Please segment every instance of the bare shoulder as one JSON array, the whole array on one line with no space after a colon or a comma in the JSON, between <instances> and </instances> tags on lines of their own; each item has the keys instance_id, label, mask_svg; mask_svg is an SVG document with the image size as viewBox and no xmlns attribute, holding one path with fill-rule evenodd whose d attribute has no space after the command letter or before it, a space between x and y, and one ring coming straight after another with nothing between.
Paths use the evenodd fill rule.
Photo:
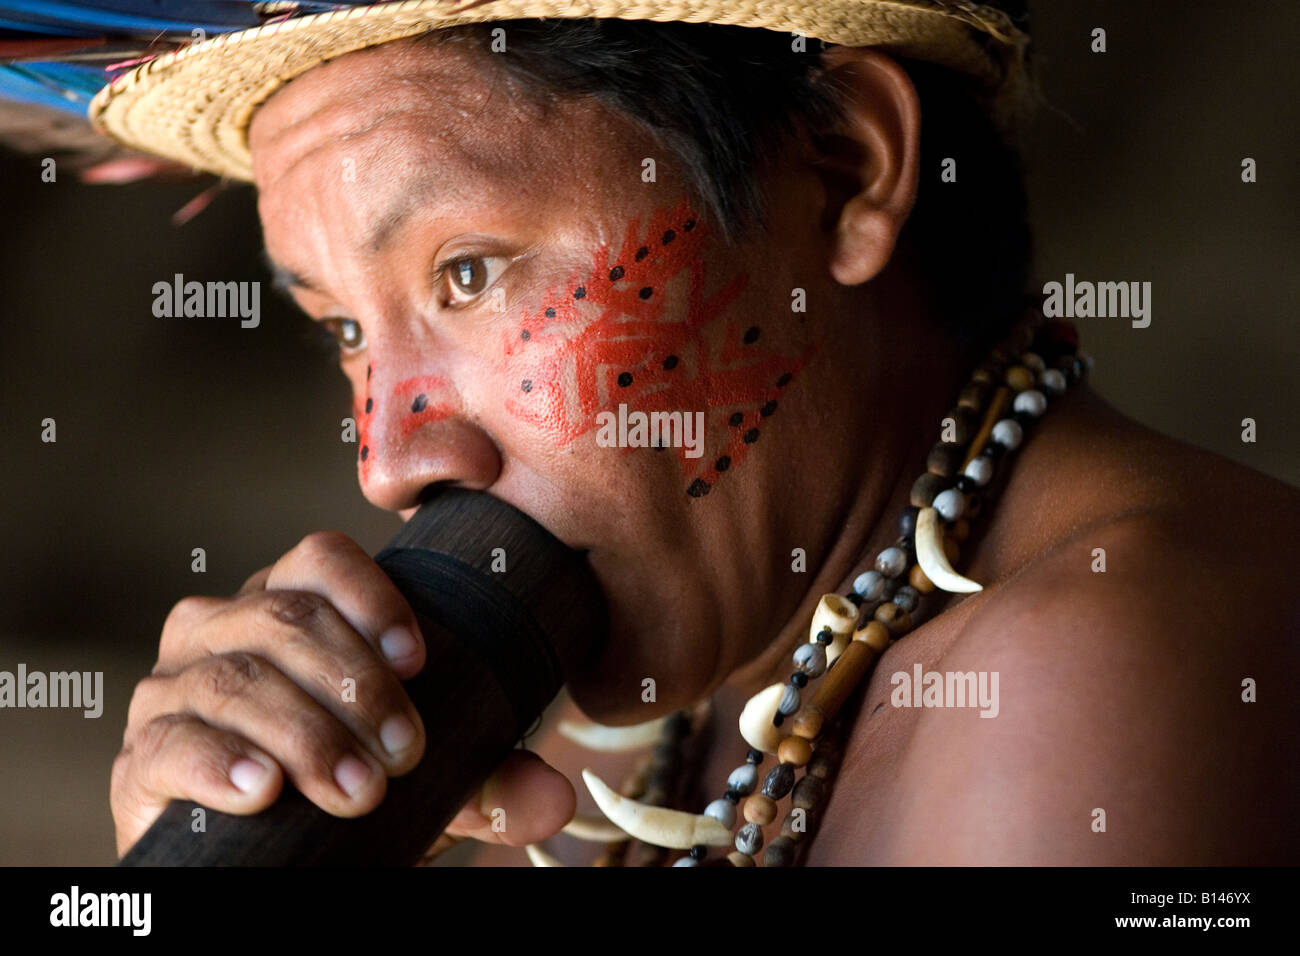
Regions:
<instances>
[{"instance_id":1,"label":"bare shoulder","mask_svg":"<svg viewBox=\"0 0 1300 956\"><path fill-rule=\"evenodd\" d=\"M1300 833L1292 823L1300 800L1297 679L1300 675L1300 590L1296 586L1300 491L1214 456L1160 437L1134 437L1150 456L1133 469L1143 487L1134 504L1076 521L1040 554L988 589L932 669L939 674L981 674L998 695L996 717L983 718L972 708L923 708L910 736L895 790L908 809L890 815L896 828L887 845L896 862L1042 864L1259 864L1300 862ZM1121 470L1131 454L1097 467Z\"/></svg>"}]
</instances>

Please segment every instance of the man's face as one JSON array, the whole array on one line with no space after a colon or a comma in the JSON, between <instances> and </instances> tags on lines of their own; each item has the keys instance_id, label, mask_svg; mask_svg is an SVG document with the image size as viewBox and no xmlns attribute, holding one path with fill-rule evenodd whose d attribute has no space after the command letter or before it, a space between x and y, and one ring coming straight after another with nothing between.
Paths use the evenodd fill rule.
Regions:
<instances>
[{"instance_id":1,"label":"man's face","mask_svg":"<svg viewBox=\"0 0 1300 956\"><path fill-rule=\"evenodd\" d=\"M612 644L587 673L572 676L569 689L589 716L609 722L640 721L697 698L769 640L803 595L808 576L791 572L792 548L806 549L810 565L829 539L834 460L815 436L833 432L816 400L827 379L821 346L828 335L826 240L816 225L823 201L813 178L792 170L775 191L770 233L735 247L689 193L675 160L629 122L585 100L540 106L515 96L486 59L449 47L406 42L353 54L312 70L278 93L259 112L249 134L267 248L275 262L304 281L291 290L303 310L343 335L342 367L352 383L359 434L359 479L369 501L408 516L434 481L486 490L533 516L572 548L584 549L612 607ZM626 413L678 412L684 426L702 412L704 431L687 448L613 447L620 405ZM643 679L656 679L658 707L642 703Z\"/></svg>"}]
</instances>

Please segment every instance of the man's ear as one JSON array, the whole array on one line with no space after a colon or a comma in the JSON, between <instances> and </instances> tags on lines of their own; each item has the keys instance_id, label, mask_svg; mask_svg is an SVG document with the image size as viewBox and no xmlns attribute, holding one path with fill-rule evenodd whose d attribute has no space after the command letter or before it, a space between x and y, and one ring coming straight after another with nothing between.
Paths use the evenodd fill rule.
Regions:
<instances>
[{"instance_id":1,"label":"man's ear","mask_svg":"<svg viewBox=\"0 0 1300 956\"><path fill-rule=\"evenodd\" d=\"M813 162L821 176L826 195L823 224L834 231L829 266L834 280L851 287L876 277L891 259L899 233L914 203L918 179L920 118L920 102L910 78L897 62L874 49L834 46L823 54L823 66L829 71L829 81L841 92L844 120L836 133L813 135L817 152Z\"/></svg>"}]
</instances>

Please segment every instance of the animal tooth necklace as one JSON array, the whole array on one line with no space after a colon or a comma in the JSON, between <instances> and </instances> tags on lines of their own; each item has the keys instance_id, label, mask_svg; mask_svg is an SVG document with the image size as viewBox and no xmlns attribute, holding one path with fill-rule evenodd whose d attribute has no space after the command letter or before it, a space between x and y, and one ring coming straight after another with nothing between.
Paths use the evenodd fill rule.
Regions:
<instances>
[{"instance_id":1,"label":"animal tooth necklace","mask_svg":"<svg viewBox=\"0 0 1300 956\"><path fill-rule=\"evenodd\" d=\"M863 690L876 662L891 644L913 630L926 597L937 590L969 594L983 588L952 568L1000 463L1022 444L1027 429L1092 368L1092 359L1078 349L1078 332L1070 322L1044 320L1040 299L1034 299L1018 325L975 372L942 423L941 439L928 454L926 471L912 486L909 506L900 514L898 540L878 553L872 567L857 575L848 594L823 594L812 617L808 641L794 651L791 677L752 696L741 712L738 730L749 747L746 762L728 776L725 791L698 815L669 808L676 784L667 778L682 768L685 748L708 717L707 703L637 727L613 728L562 723L560 733L585 746L606 751L643 748L658 735L658 744L617 792L588 769L582 776L605 819L577 817L562 833L608 844L598 865L623 865L629 838L659 849L641 856L648 863L666 863L670 850L684 851L671 865L754 866L764 843L763 828L777 819L778 801L790 794L792 807L763 855L764 866L788 866L802 862L829 796L853 714L841 710L855 690ZM535 865L559 865L540 845L527 849ZM759 782L759 767L770 753L779 761ZM731 847L727 855L708 860L709 847Z\"/></svg>"}]
</instances>

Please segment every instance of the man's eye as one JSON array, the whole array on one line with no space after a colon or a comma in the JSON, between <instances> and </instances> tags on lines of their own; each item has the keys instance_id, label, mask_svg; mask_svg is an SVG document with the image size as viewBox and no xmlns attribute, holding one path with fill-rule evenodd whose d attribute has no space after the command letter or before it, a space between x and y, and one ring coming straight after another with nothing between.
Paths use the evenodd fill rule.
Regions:
<instances>
[{"instance_id":1,"label":"man's eye","mask_svg":"<svg viewBox=\"0 0 1300 956\"><path fill-rule=\"evenodd\" d=\"M492 256L486 257L466 256L451 261L442 267L441 271L446 275L451 287L451 299L453 303L464 304L476 297L495 282L508 259L502 257Z\"/></svg>"},{"instance_id":2,"label":"man's eye","mask_svg":"<svg viewBox=\"0 0 1300 956\"><path fill-rule=\"evenodd\" d=\"M351 353L361 350L366 344L364 334L360 325L355 320L340 318L321 319L321 324L333 335L344 352Z\"/></svg>"}]
</instances>

